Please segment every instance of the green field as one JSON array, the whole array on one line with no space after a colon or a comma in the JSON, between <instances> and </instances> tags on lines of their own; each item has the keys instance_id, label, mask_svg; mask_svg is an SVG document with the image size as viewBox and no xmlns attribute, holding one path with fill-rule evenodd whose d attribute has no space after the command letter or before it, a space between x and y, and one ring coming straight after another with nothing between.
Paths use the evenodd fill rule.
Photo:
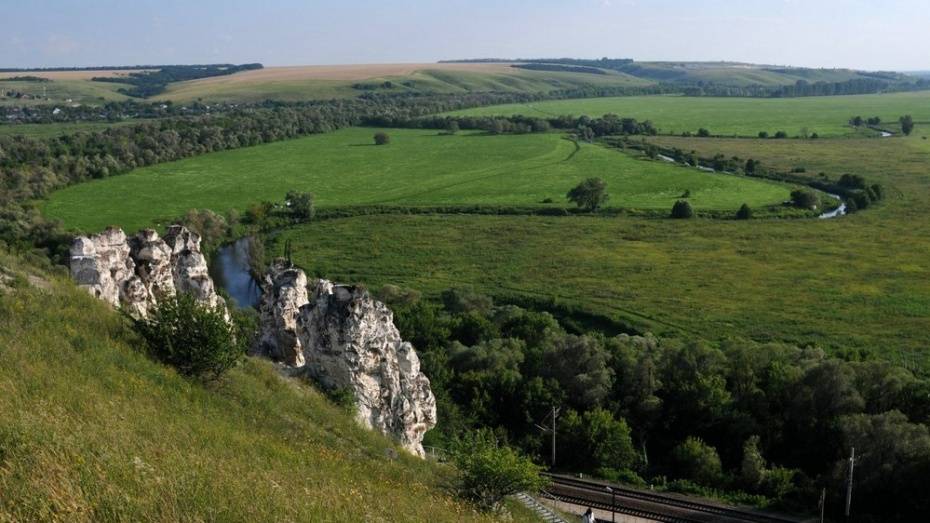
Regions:
<instances>
[{"instance_id":1,"label":"green field","mask_svg":"<svg viewBox=\"0 0 930 523\"><path fill-rule=\"evenodd\" d=\"M772 135L781 129L793 137L799 135L804 128L823 137L844 136L861 133L846 124L856 114L864 117L879 116L893 131L900 116L910 113L917 122L930 123L930 91L894 94L793 98L782 99L661 96L622 97L546 101L529 104L516 104L484 107L448 113L454 115L511 115L518 114L541 117L568 115L599 117L610 113L642 120L651 120L663 134L693 133L702 127L717 135L757 136L760 131L765 131Z\"/></svg>"},{"instance_id":2,"label":"green field","mask_svg":"<svg viewBox=\"0 0 930 523\"><path fill-rule=\"evenodd\" d=\"M711 174L688 168L639 159L595 145L577 145L557 134L490 136L476 133L447 136L425 130L390 130L392 144L380 147L371 145L374 129L359 128L255 147L211 154L137 170L128 174L74 186L54 193L44 207L46 214L80 230L93 231L115 224L130 230L161 224L184 214L190 208L208 208L219 212L244 208L260 200L281 201L289 189L314 192L318 207L380 204L414 206L439 205L566 206L565 193L584 178L598 176L609 182L610 206L643 209L668 209L687 190L692 204L697 210L735 210L744 202L754 206L777 204L788 198L789 186L722 174ZM554 203L540 203L549 197Z\"/></svg>"},{"instance_id":3,"label":"green field","mask_svg":"<svg viewBox=\"0 0 930 523\"><path fill-rule=\"evenodd\" d=\"M801 141L678 139L656 138L665 145L693 148L700 143L704 154L753 156L782 170L805 164L813 177L821 170L833 176L852 171L885 184L892 195L878 207L838 220L671 221L632 218L424 216L377 216L330 220L286 231L278 241L293 240L295 260L315 273L342 280L364 282L374 288L386 283L404 285L433 294L450 287L468 286L492 296L543 299L554 297L562 303L633 322L646 330L712 339L734 336L815 344L831 349L871 349L892 358L915 358L927 366L926 344L930 313L930 267L926 262L930 239L927 212L930 194L930 141L915 138Z\"/></svg>"}]
</instances>

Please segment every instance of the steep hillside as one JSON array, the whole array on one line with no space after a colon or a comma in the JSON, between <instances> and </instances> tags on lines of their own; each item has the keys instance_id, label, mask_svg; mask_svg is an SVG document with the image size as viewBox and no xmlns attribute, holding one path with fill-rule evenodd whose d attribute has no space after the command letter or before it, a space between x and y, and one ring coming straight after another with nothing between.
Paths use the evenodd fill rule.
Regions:
<instances>
[{"instance_id":1,"label":"steep hillside","mask_svg":"<svg viewBox=\"0 0 930 523\"><path fill-rule=\"evenodd\" d=\"M451 498L440 488L449 471L404 454L385 438L357 427L347 413L334 406L312 389L281 378L269 363L250 359L217 384L205 385L189 381L142 355L124 319L66 281L0 251L0 521L456 521L485 519Z\"/></svg>"}]
</instances>

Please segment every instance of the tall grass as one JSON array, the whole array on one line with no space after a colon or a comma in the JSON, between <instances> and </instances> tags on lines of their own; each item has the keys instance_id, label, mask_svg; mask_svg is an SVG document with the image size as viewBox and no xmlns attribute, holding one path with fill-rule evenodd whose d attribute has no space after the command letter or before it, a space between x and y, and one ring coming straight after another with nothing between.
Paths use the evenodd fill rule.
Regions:
<instances>
[{"instance_id":1,"label":"tall grass","mask_svg":"<svg viewBox=\"0 0 930 523\"><path fill-rule=\"evenodd\" d=\"M450 471L402 453L390 440L357 426L350 416L307 386L281 377L271 363L250 359L212 386L188 380L143 356L125 319L74 287L3 254L0 264L17 277L0 292L0 521L453 521L489 519L451 497L442 487ZM32 272L50 283L47 291L29 285L25 272Z\"/></svg>"}]
</instances>

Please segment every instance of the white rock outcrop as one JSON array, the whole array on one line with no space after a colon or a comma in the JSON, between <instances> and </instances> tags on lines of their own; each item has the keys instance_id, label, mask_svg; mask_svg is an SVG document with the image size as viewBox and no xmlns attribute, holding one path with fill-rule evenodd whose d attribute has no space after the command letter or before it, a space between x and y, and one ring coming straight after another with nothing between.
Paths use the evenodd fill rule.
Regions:
<instances>
[{"instance_id":1,"label":"white rock outcrop","mask_svg":"<svg viewBox=\"0 0 930 523\"><path fill-rule=\"evenodd\" d=\"M148 229L128 238L120 228L110 228L92 237L78 237L73 241L70 251L70 265L72 277L79 286L115 307L123 308L135 317L144 318L159 300L179 292L190 293L200 302L215 308L221 308L228 317L225 301L215 292L214 284L208 273L208 266L200 248L200 237L179 224L169 228L163 239L154 230Z\"/></svg>"},{"instance_id":2,"label":"white rock outcrop","mask_svg":"<svg viewBox=\"0 0 930 523\"><path fill-rule=\"evenodd\" d=\"M424 433L436 425L436 403L427 378L421 371L419 359L412 345L402 340L393 320L393 314L387 306L371 298L367 291L356 287L337 285L325 280L317 280L308 294L306 276L301 270L277 262L266 277L261 316L262 333L257 352L297 368L327 390L348 390L354 395L358 421L365 426L391 436L413 454L424 456L422 442Z\"/></svg>"}]
</instances>

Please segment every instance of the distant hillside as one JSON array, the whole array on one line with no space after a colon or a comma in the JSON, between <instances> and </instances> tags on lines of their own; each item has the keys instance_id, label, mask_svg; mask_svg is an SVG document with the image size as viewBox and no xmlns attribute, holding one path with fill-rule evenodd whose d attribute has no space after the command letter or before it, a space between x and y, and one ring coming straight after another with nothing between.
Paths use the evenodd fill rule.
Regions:
<instances>
[{"instance_id":1,"label":"distant hillside","mask_svg":"<svg viewBox=\"0 0 930 523\"><path fill-rule=\"evenodd\" d=\"M350 415L307 386L282 378L269 362L249 359L220 382L207 386L183 378L170 369L148 359L137 350L138 342L122 317L65 280L0 251L0 521L489 521L448 496L440 487L447 470L403 453L390 440L357 426ZM516 521L530 520L516 514Z\"/></svg>"}]
</instances>

